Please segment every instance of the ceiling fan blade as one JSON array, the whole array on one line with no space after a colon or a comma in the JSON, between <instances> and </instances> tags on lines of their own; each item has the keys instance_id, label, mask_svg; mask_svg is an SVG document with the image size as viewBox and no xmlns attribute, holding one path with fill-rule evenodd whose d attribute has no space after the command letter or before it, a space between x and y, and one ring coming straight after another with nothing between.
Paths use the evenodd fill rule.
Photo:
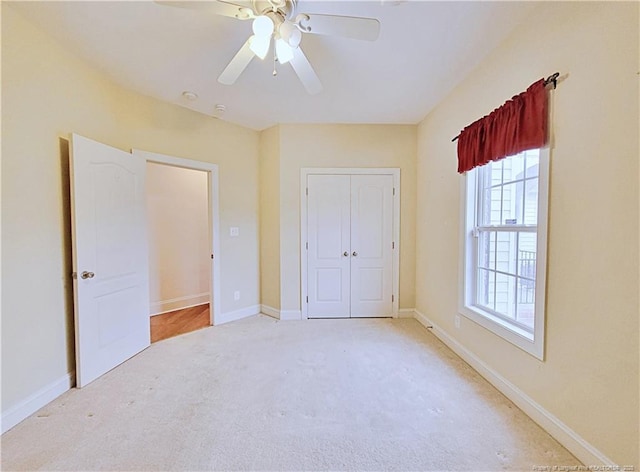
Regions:
<instances>
[{"instance_id":1,"label":"ceiling fan blade","mask_svg":"<svg viewBox=\"0 0 640 472\"><path fill-rule=\"evenodd\" d=\"M309 94L313 95L322 91L323 87L318 77L306 56L302 51L300 47L293 49L293 58L289 61L292 67Z\"/></svg>"},{"instance_id":2,"label":"ceiling fan blade","mask_svg":"<svg viewBox=\"0 0 640 472\"><path fill-rule=\"evenodd\" d=\"M308 33L324 35L333 35L362 40L374 41L379 37L380 23L377 19L360 17L314 14L299 14L297 19L302 30Z\"/></svg>"},{"instance_id":3,"label":"ceiling fan blade","mask_svg":"<svg viewBox=\"0 0 640 472\"><path fill-rule=\"evenodd\" d=\"M227 85L232 85L246 68L255 56L253 52L250 48L250 39L248 39L236 54L227 66L222 72L218 78L218 82Z\"/></svg>"},{"instance_id":4,"label":"ceiling fan blade","mask_svg":"<svg viewBox=\"0 0 640 472\"><path fill-rule=\"evenodd\" d=\"M196 10L209 12L215 14L234 18L242 20L253 19L255 15L252 9L248 7L227 2L221 0L207 1L179 1L155 0L155 3L165 6L177 7Z\"/></svg>"}]
</instances>

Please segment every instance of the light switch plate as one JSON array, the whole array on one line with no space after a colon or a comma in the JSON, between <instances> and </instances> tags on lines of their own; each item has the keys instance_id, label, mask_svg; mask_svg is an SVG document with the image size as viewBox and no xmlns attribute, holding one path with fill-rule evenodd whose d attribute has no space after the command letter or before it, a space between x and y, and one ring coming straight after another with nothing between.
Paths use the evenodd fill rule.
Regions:
<instances>
[{"instance_id":1,"label":"light switch plate","mask_svg":"<svg viewBox=\"0 0 640 472\"><path fill-rule=\"evenodd\" d=\"M235 237L239 236L239 227L230 227L230 235L231 237Z\"/></svg>"}]
</instances>

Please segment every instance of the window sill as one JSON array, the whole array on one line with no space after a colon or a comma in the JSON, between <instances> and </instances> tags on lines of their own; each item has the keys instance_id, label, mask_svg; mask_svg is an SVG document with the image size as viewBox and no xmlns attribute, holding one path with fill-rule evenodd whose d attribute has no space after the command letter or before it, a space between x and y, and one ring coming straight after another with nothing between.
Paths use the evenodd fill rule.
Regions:
<instances>
[{"instance_id":1,"label":"window sill","mask_svg":"<svg viewBox=\"0 0 640 472\"><path fill-rule=\"evenodd\" d=\"M515 326L500 318L488 312L482 310L477 307L463 306L459 310L460 314L528 353L540 360L543 360L543 349L542 342L536 342L534 335L519 327Z\"/></svg>"}]
</instances>

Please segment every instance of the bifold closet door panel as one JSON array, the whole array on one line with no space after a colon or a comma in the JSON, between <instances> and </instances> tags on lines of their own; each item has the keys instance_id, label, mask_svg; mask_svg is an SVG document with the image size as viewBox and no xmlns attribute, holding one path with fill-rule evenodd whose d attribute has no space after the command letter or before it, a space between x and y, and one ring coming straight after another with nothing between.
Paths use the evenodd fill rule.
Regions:
<instances>
[{"instance_id":1,"label":"bifold closet door panel","mask_svg":"<svg viewBox=\"0 0 640 472\"><path fill-rule=\"evenodd\" d=\"M392 296L393 292L392 252L393 234L393 177L389 175L351 175L351 182L351 291L351 317L387 317L393 314Z\"/></svg>"},{"instance_id":2,"label":"bifold closet door panel","mask_svg":"<svg viewBox=\"0 0 640 472\"><path fill-rule=\"evenodd\" d=\"M308 279L307 284L308 300L308 318L348 318L350 314L350 217L350 175L309 175L307 182L308 193L307 206L308 249L307 254Z\"/></svg>"}]
</instances>

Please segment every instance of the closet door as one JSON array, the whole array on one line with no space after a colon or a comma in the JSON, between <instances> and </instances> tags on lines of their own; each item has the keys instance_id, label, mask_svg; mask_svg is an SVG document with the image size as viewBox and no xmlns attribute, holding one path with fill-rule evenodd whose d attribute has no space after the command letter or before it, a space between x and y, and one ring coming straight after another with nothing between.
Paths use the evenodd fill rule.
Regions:
<instances>
[{"instance_id":1,"label":"closet door","mask_svg":"<svg viewBox=\"0 0 640 472\"><path fill-rule=\"evenodd\" d=\"M308 241L307 261L308 273L308 318L348 318L350 314L350 261L351 257L350 242L350 175L309 175L307 180L308 196L307 201L308 209L307 213Z\"/></svg>"},{"instance_id":2,"label":"closet door","mask_svg":"<svg viewBox=\"0 0 640 472\"><path fill-rule=\"evenodd\" d=\"M392 299L393 289L392 278L393 193L393 177L389 175L351 175L351 182L351 291L351 317L387 317L393 314Z\"/></svg>"}]
</instances>

